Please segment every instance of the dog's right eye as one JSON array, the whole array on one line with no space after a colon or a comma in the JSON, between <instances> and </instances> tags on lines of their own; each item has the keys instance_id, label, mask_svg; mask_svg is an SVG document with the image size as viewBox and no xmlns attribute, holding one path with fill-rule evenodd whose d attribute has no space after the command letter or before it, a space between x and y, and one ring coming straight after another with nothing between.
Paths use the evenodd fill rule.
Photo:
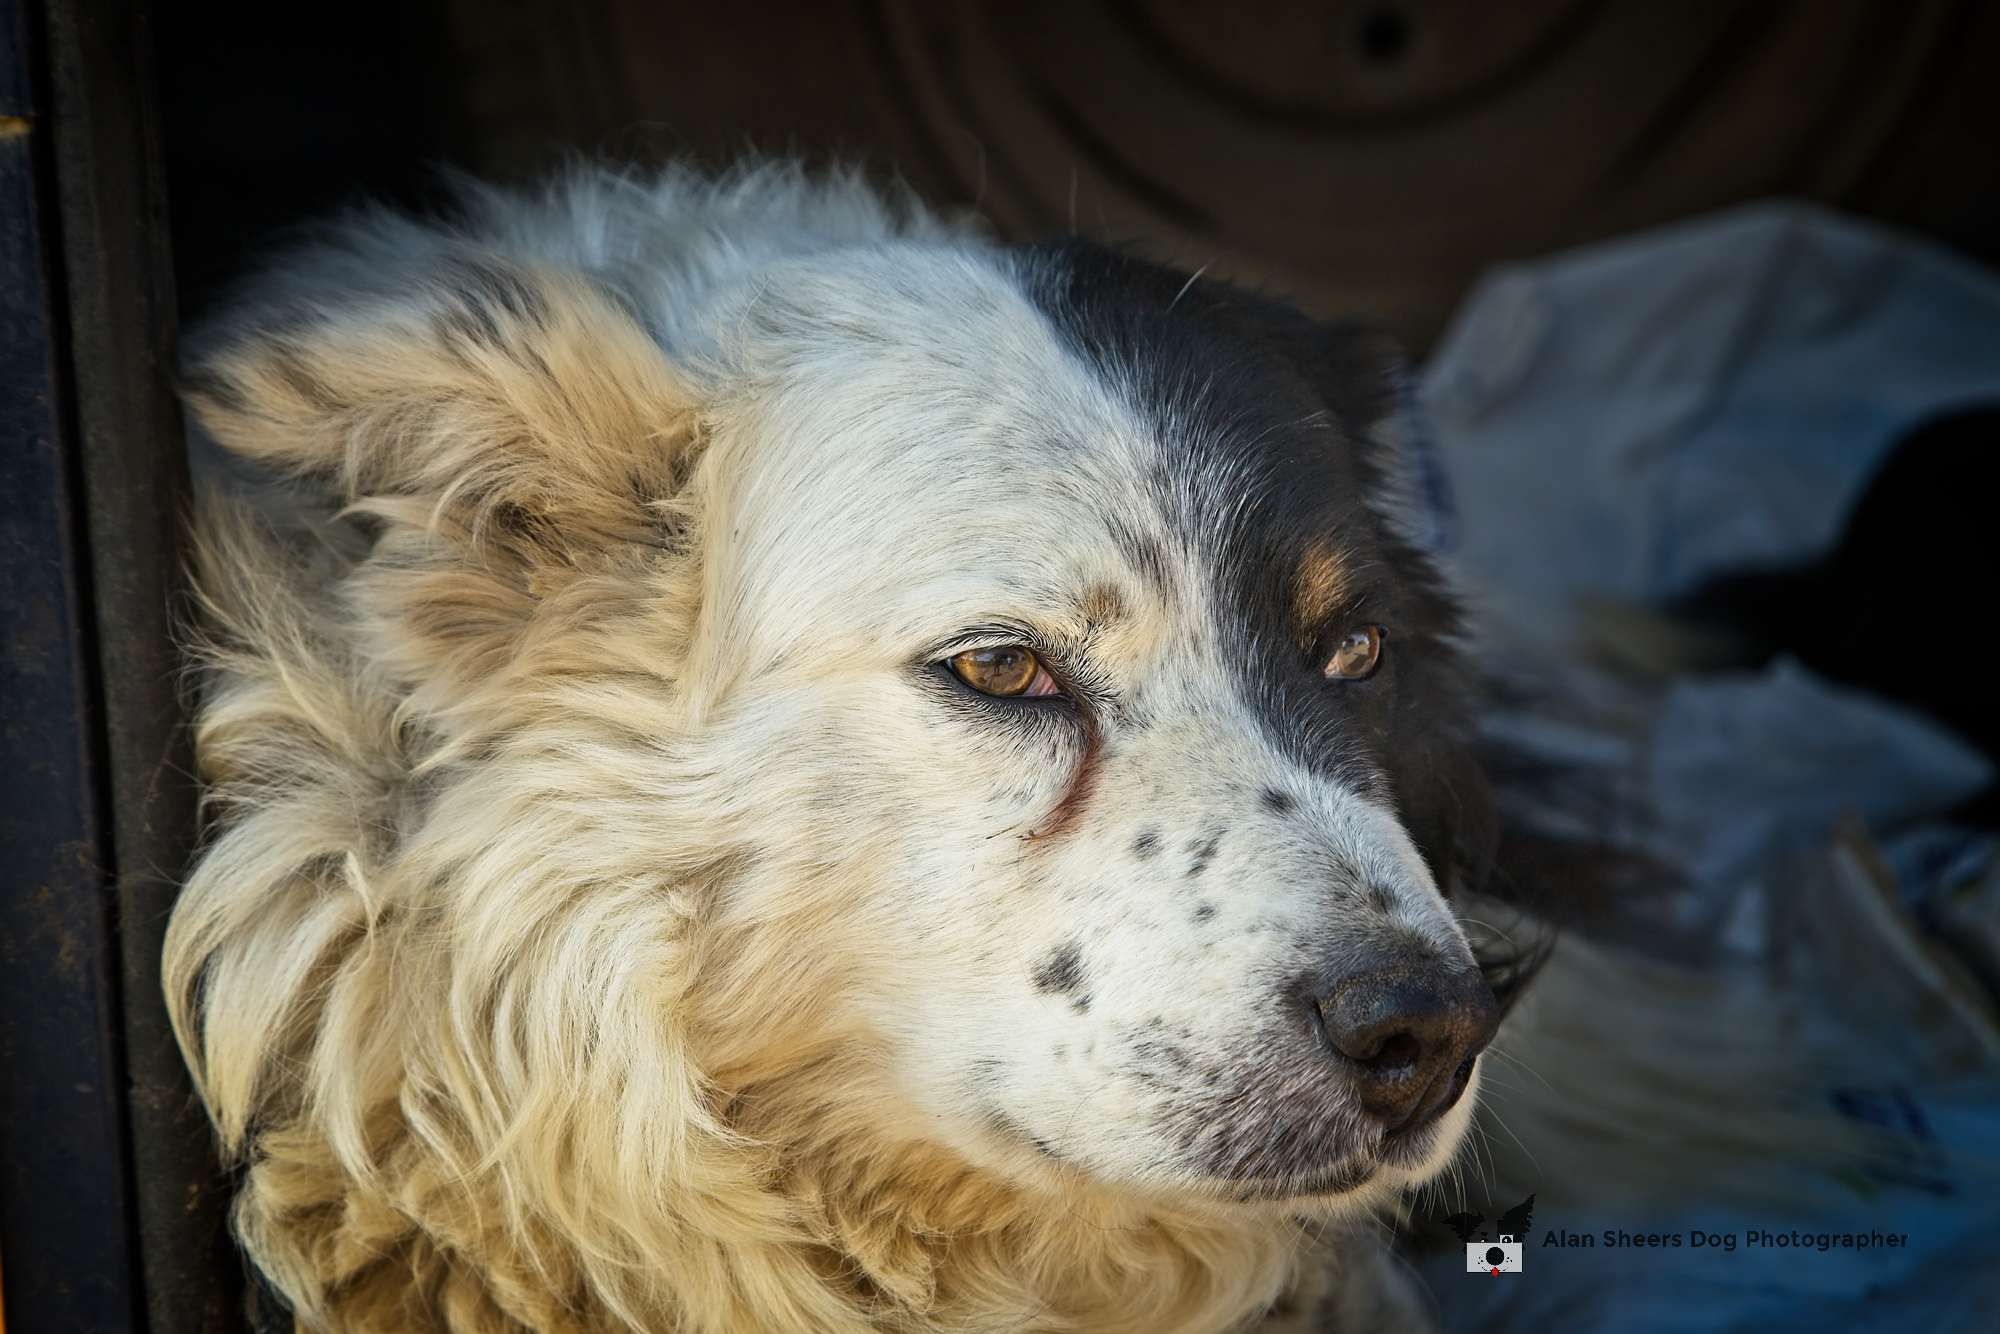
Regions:
<instances>
[{"instance_id":1,"label":"dog's right eye","mask_svg":"<svg viewBox=\"0 0 2000 1334\"><path fill-rule=\"evenodd\" d=\"M1380 664L1386 632L1380 625L1366 625L1352 631L1342 639L1323 668L1323 675L1330 680L1360 681L1374 674Z\"/></svg>"},{"instance_id":2,"label":"dog's right eye","mask_svg":"<svg viewBox=\"0 0 2000 1334\"><path fill-rule=\"evenodd\" d=\"M1018 644L963 651L947 660L951 671L964 683L983 694L999 697L1030 697L1055 695L1061 692L1053 678L1032 651Z\"/></svg>"}]
</instances>

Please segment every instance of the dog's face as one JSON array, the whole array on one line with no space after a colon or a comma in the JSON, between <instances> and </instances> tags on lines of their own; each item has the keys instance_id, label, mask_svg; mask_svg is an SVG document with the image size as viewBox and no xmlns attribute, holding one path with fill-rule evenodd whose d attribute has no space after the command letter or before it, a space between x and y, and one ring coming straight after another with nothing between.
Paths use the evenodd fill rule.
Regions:
<instances>
[{"instance_id":1,"label":"dog's face","mask_svg":"<svg viewBox=\"0 0 2000 1334\"><path fill-rule=\"evenodd\" d=\"M705 726L735 730L748 801L773 793L764 858L796 869L746 879L720 897L722 922L783 933L790 897L822 895L813 938L788 942L827 978L814 1023L876 1044L884 1087L912 1111L911 1130L1010 1173L1073 1172L1147 1191L1240 1200L1366 1195L1435 1173L1462 1137L1495 1005L1441 890L1480 795L1461 748L1463 698L1449 608L1427 564L1384 518L1383 480L1365 438L1381 408L1381 386L1357 340L1236 293L1079 247L968 258L949 248L814 261L765 284L732 325L744 389L716 408L697 655Z\"/></svg>"}]
</instances>

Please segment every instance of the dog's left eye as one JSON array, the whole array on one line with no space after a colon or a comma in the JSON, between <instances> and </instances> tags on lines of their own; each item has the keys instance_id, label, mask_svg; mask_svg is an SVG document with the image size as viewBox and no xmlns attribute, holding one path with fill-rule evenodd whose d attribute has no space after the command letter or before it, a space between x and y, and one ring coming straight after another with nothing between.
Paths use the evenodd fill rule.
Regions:
<instances>
[{"instance_id":1,"label":"dog's left eye","mask_svg":"<svg viewBox=\"0 0 2000 1334\"><path fill-rule=\"evenodd\" d=\"M1386 631L1380 625L1366 625L1351 631L1341 639L1323 669L1324 676L1331 680L1360 680L1371 676L1380 665Z\"/></svg>"},{"instance_id":2,"label":"dog's left eye","mask_svg":"<svg viewBox=\"0 0 2000 1334\"><path fill-rule=\"evenodd\" d=\"M983 694L999 697L1028 697L1057 695L1060 691L1054 679L1031 650L1018 645L1005 645L964 651L949 658L948 664L953 673L969 686Z\"/></svg>"}]
</instances>

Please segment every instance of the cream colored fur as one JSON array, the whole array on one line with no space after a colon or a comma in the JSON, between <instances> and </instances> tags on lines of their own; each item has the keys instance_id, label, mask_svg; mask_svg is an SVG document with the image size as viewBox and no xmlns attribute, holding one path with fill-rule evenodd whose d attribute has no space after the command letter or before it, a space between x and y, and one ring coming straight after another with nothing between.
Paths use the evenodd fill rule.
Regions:
<instances>
[{"instance_id":1,"label":"cream colored fur","mask_svg":"<svg viewBox=\"0 0 2000 1334\"><path fill-rule=\"evenodd\" d=\"M1053 1035L1074 1019L1025 979L1053 938L1029 921L1034 886L1082 876L1095 834L1046 854L1020 839L1051 797L987 781L1014 763L998 741L932 735L892 682L929 606L979 605L950 555L978 544L1048 585L1112 578L1111 557L1064 548L1060 514L1042 531L1011 465L985 483L944 457L932 472L860 441L894 437L914 451L975 438L1001 410L983 390L915 427L894 417L909 385L869 398L869 366L938 352L917 308L926 285L957 294L973 353L1063 421L1102 420L1099 505L1142 442L1115 403L1031 359L1047 354L975 237L842 183L767 172L713 187L681 176L644 186L586 173L536 202L489 195L459 232L370 216L275 275L190 358L189 404L207 436L305 498L317 527L288 532L261 506L212 495L195 523L199 760L210 834L170 925L165 980L179 1035L226 1152L245 1168L235 1226L306 1328L370 1331L1213 1331L1252 1322L1297 1283L1313 1237L1427 1174L1410 1171L1342 1200L1241 1202L1187 1175L1138 1130L1154 1112L1114 1079L1072 1093L1054 1070L1018 1069L1006 1104L1064 1142L1053 1159L991 1134L956 1102L970 1033ZM1331 787L1313 798L1407 895L1395 910L1448 947L1461 940L1395 821ZM1176 981L1197 1013L1229 1013L1241 963L1225 952ZM1252 780L1278 759L1188 723L1207 772ZM841 360L843 306L880 323L868 364ZM1164 607L1132 616L1129 652L1178 641ZM809 338L788 332L794 307L834 312ZM991 532L954 516L1005 502ZM814 583L785 583L817 542ZM1241 862L1306 855L1259 843ZM829 423L804 453L806 411ZM1178 648L1198 682L1207 649Z\"/></svg>"}]
</instances>

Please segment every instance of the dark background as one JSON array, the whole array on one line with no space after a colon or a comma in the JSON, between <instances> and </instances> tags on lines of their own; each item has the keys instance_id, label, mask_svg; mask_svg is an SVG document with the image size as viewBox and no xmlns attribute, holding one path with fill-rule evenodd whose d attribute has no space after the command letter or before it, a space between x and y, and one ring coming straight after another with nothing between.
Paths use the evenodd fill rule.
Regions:
<instances>
[{"instance_id":1,"label":"dark background","mask_svg":"<svg viewBox=\"0 0 2000 1334\"><path fill-rule=\"evenodd\" d=\"M195 822L167 615L178 599L176 536L186 474L169 380L176 331L284 227L366 195L420 206L438 197L441 166L522 180L576 152L642 163L681 156L720 166L751 150L842 158L901 175L934 203L975 206L1009 237L1077 231L1133 243L1184 267L1269 286L1316 312L1383 324L1421 354L1482 269L1756 197L1803 196L1921 231L1989 262L2000 259L2000 6L1977 0L1375 0L1313 4L1090 0L986 6L903 0L701 6L652 0L355 0L337 5L0 0L0 807L0 1302L11 1332L239 1329L244 1276L221 1231L226 1196L156 997L159 936ZM1879 539L1892 548L1922 520L1912 511Z\"/></svg>"},{"instance_id":2,"label":"dark background","mask_svg":"<svg viewBox=\"0 0 2000 1334\"><path fill-rule=\"evenodd\" d=\"M851 157L903 175L933 202L975 204L1010 236L1073 230L1144 242L1182 267L1273 284L1318 313L1368 317L1420 345L1436 333L1473 275L1498 258L1534 255L1752 197L1797 194L1917 227L1990 256L1999 245L2000 8L1977 0L1337 0L1333 3L1047 0L993 6L902 0L700 6L645 0L447 0L285 7L222 0L160 20L161 95L183 308L193 310L265 229L367 192L421 200L439 162L519 178L577 151L642 162L678 154L723 164L749 149Z\"/></svg>"}]
</instances>

